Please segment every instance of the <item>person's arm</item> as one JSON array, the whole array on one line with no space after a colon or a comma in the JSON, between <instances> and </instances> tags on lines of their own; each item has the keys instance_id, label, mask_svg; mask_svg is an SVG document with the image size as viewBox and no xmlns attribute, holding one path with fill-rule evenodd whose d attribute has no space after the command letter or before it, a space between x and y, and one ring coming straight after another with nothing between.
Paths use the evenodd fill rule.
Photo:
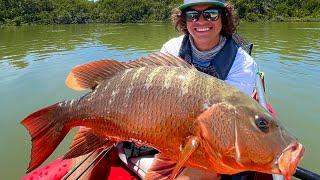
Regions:
<instances>
[{"instance_id":1,"label":"person's arm","mask_svg":"<svg viewBox=\"0 0 320 180\"><path fill-rule=\"evenodd\" d=\"M253 92L255 88L256 78L256 74L258 70L256 62L252 59L252 57L241 48L239 48L236 58L225 81L227 83L237 88L241 91L250 96Z\"/></svg>"}]
</instances>

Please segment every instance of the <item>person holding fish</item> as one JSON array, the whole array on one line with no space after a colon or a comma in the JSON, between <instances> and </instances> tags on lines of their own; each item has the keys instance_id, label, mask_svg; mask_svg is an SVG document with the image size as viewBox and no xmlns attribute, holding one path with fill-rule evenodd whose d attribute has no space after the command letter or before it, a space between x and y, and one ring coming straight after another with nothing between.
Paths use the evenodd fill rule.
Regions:
<instances>
[{"instance_id":1,"label":"person holding fish","mask_svg":"<svg viewBox=\"0 0 320 180\"><path fill-rule=\"evenodd\" d=\"M162 53L154 53L149 56L127 62L112 60L102 60L90 62L74 67L66 78L66 85L70 88L78 91L91 90L80 98L58 102L32 113L22 120L21 124L29 131L32 143L31 158L27 172L37 172L37 168L50 156L72 128L81 127L71 144L70 149L63 157L65 161L85 155L116 147L120 153L119 158L142 179L211 179L220 178L220 174L235 174L247 171L254 171L271 174L281 174L290 180L303 156L304 147L281 126L280 122L249 96L255 88L256 63L232 38L236 28L231 7L222 0L186 0L178 7L179 11L173 13L173 18L177 28L182 30L186 35L167 41L161 49ZM156 155L147 151L138 154L137 158L127 157L125 147L121 146L124 140L142 146L152 147L158 151ZM85 169L86 174L93 175L95 171ZM99 159L99 152L94 159ZM94 163L87 162L89 166Z\"/></svg>"},{"instance_id":2,"label":"person holding fish","mask_svg":"<svg viewBox=\"0 0 320 180\"><path fill-rule=\"evenodd\" d=\"M162 46L160 52L164 53L168 53L183 59L200 71L223 80L227 83L237 88L246 94L251 96L254 91L256 82L257 65L250 55L232 38L236 31L238 23L234 13L232 5L225 2L225 0L184 0L184 3L177 8L173 9L171 16L175 29L184 35L171 39ZM136 162L144 164L150 164L153 159L148 156L145 159L143 156L134 159ZM192 170L184 174L193 174L192 177L199 176L199 172ZM205 173L205 176L214 176L216 175ZM140 149L135 151L141 151L141 147Z\"/></svg>"}]
</instances>

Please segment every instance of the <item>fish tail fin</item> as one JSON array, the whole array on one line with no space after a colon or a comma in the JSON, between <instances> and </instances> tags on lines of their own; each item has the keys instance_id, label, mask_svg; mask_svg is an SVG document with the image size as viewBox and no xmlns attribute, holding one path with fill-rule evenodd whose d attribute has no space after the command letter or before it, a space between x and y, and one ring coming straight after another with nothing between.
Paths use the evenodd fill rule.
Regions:
<instances>
[{"instance_id":1,"label":"fish tail fin","mask_svg":"<svg viewBox=\"0 0 320 180\"><path fill-rule=\"evenodd\" d=\"M63 114L63 108L59 103L52 105L35 112L31 114L20 122L28 130L31 137L32 137L32 141L31 160L28 167L27 172L34 170L36 168L48 158L60 143L69 131L69 128L66 128L65 125L66 117L64 112Z\"/></svg>"}]
</instances>

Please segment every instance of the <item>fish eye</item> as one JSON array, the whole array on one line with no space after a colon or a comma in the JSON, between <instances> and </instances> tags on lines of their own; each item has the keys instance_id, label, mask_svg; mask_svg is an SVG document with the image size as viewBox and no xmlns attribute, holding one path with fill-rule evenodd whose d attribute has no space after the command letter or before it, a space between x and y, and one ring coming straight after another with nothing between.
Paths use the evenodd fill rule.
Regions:
<instances>
[{"instance_id":1,"label":"fish eye","mask_svg":"<svg viewBox=\"0 0 320 180\"><path fill-rule=\"evenodd\" d=\"M264 118L262 117L256 116L255 119L255 123L256 125L262 132L267 133L269 132L269 128L270 122Z\"/></svg>"}]
</instances>

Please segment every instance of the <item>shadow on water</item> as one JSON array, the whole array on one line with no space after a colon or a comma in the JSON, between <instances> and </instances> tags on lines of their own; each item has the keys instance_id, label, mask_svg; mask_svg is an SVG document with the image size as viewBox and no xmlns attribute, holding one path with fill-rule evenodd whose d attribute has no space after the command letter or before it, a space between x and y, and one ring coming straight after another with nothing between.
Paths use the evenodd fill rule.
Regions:
<instances>
[{"instance_id":1,"label":"shadow on water","mask_svg":"<svg viewBox=\"0 0 320 180\"><path fill-rule=\"evenodd\" d=\"M177 35L170 24L93 24L89 25L36 26L18 27L4 27L0 29L0 125L1 129L0 146L0 151L2 163L0 163L0 179L17 179L23 175L29 160L30 148L30 138L27 132L19 123L25 116L42 107L67 99L77 98L83 94L75 92L67 88L64 84L65 77L73 66L94 60L103 59L115 59L124 61L137 58L160 49L163 43ZM301 166L320 173L319 165L320 157L318 153L320 149L318 131L320 127L319 116L320 98L318 94L320 90L320 23L272 23L268 24L241 24L240 33L254 43L253 57L266 74L268 98L276 109L282 122L295 136L299 138L306 147L306 154ZM62 143L50 159L54 159L66 152L72 137L71 135Z\"/></svg>"}]
</instances>

